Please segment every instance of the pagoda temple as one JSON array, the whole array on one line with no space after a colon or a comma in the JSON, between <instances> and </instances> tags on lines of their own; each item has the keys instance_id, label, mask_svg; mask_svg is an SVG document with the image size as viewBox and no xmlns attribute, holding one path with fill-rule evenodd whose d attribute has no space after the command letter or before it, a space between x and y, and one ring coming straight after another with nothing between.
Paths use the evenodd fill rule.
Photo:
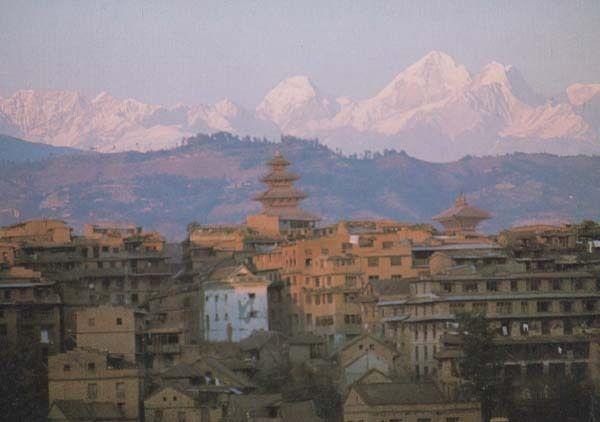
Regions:
<instances>
[{"instance_id":1,"label":"pagoda temple","mask_svg":"<svg viewBox=\"0 0 600 422\"><path fill-rule=\"evenodd\" d=\"M247 225L265 234L289 234L295 232L302 232L314 228L319 217L300 208L299 203L308 196L302 191L292 186L300 177L286 169L292 164L278 151L273 158L266 162L271 171L260 179L267 186L267 190L255 196L254 200L259 201L263 208L260 214L248 216Z\"/></svg>"},{"instance_id":2,"label":"pagoda temple","mask_svg":"<svg viewBox=\"0 0 600 422\"><path fill-rule=\"evenodd\" d=\"M478 224L484 220L488 219L492 216L488 212L472 205L468 205L465 194L460 194L455 201L454 207L446 210L432 218L435 221L440 223L444 228L445 234L452 235L464 235L475 234L477 229Z\"/></svg>"}]
</instances>

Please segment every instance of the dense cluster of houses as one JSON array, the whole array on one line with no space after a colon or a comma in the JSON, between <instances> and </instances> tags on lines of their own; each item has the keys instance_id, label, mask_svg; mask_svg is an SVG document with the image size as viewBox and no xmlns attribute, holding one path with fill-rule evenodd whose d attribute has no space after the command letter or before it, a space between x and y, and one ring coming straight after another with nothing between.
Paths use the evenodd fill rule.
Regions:
<instances>
[{"instance_id":1,"label":"dense cluster of houses","mask_svg":"<svg viewBox=\"0 0 600 422\"><path fill-rule=\"evenodd\" d=\"M0 229L0 338L9 341L26 341L41 347L47 360L49 421L141 420L152 421L319 421L323 416L312 399L267 389L260 381L278 370L326 375L343 400L339 417L345 421L473 422L482 420L480 404L457 395L461 381L462 337L456 316L467 311L485 317L495 334L494 342L508 352L502 374L514 384L517 395L528 396L532 379L566 377L593 382L599 379L600 321L600 231L594 224L522 226L490 236L477 233L478 224L491 216L460 195L452 207L433 218L442 228L384 220L339 222L320 226L318 217L298 206L306 195L293 185L299 176L287 170L290 164L280 153L267 162L270 170L262 179L268 189L256 197L264 209L241 225L215 226L190 224L186 240L177 248L167 245L161 235L130 224L104 223L86 225L82 235L75 235L66 223L56 220L31 220Z\"/></svg>"}]
</instances>

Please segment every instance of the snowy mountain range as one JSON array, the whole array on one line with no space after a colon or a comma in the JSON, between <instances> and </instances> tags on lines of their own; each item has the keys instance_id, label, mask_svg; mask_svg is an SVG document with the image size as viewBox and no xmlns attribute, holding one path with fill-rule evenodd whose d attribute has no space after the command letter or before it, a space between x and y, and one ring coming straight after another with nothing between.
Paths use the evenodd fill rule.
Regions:
<instances>
[{"instance_id":1,"label":"snowy mountain range","mask_svg":"<svg viewBox=\"0 0 600 422\"><path fill-rule=\"evenodd\" d=\"M180 144L182 139L200 132L209 133L223 131L244 135L274 138L281 134L317 138L327 146L350 153L388 149L404 150L415 157L432 161L450 161L468 154L479 155L512 152L547 152L563 155L600 153L600 84L574 84L552 99L537 94L514 67L492 62L474 75L445 53L433 51L400 73L386 86L369 99L332 98L321 91L305 76L296 76L285 79L268 92L255 110L248 110L227 99L211 105L150 105L131 99L119 100L103 92L91 100L74 91L20 91L5 99L0 98L0 132L38 142L107 152L133 150L143 151L169 148Z\"/></svg>"}]
</instances>

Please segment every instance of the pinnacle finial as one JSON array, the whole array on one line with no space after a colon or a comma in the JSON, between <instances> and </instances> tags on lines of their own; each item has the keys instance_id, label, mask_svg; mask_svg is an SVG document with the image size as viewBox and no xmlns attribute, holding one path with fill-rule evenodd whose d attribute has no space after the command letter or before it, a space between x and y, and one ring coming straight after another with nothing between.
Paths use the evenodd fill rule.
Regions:
<instances>
[{"instance_id":1,"label":"pinnacle finial","mask_svg":"<svg viewBox=\"0 0 600 422\"><path fill-rule=\"evenodd\" d=\"M455 205L456 207L465 206L467 205L467 201L466 196L462 191L458 196L455 201Z\"/></svg>"}]
</instances>

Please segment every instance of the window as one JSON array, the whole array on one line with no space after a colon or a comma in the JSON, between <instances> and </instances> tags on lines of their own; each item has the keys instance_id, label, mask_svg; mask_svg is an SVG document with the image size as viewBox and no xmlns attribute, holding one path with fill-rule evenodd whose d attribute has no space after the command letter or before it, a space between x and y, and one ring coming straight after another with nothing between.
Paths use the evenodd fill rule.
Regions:
<instances>
[{"instance_id":1,"label":"window","mask_svg":"<svg viewBox=\"0 0 600 422\"><path fill-rule=\"evenodd\" d=\"M464 288L465 291L468 292L477 292L478 289L477 284L477 283L472 282L470 283L465 283Z\"/></svg>"},{"instance_id":2,"label":"window","mask_svg":"<svg viewBox=\"0 0 600 422\"><path fill-rule=\"evenodd\" d=\"M584 306L586 311L591 312L595 310L596 308L596 301L594 300L587 300L586 302L585 300Z\"/></svg>"},{"instance_id":3,"label":"window","mask_svg":"<svg viewBox=\"0 0 600 422\"><path fill-rule=\"evenodd\" d=\"M458 417L447 417L446 420L446 422L459 422L460 420L460 418Z\"/></svg>"},{"instance_id":4,"label":"window","mask_svg":"<svg viewBox=\"0 0 600 422\"><path fill-rule=\"evenodd\" d=\"M402 279L402 275L398 274L392 274L391 276L391 280L394 281L400 281Z\"/></svg>"},{"instance_id":5,"label":"window","mask_svg":"<svg viewBox=\"0 0 600 422\"><path fill-rule=\"evenodd\" d=\"M122 325L122 318L117 318L116 321L116 325Z\"/></svg>"},{"instance_id":6,"label":"window","mask_svg":"<svg viewBox=\"0 0 600 422\"><path fill-rule=\"evenodd\" d=\"M119 399L124 399L125 397L125 383L123 382L117 382L116 385L116 398Z\"/></svg>"},{"instance_id":7,"label":"window","mask_svg":"<svg viewBox=\"0 0 600 422\"><path fill-rule=\"evenodd\" d=\"M179 413L178 411L177 422L185 422L186 420L186 412L182 411L180 411Z\"/></svg>"},{"instance_id":8,"label":"window","mask_svg":"<svg viewBox=\"0 0 600 422\"><path fill-rule=\"evenodd\" d=\"M553 290L561 290L561 281L559 280L553 280L552 285Z\"/></svg>"},{"instance_id":9,"label":"window","mask_svg":"<svg viewBox=\"0 0 600 422\"><path fill-rule=\"evenodd\" d=\"M95 383L91 383L87 385L87 398L91 400L97 399L97 384Z\"/></svg>"},{"instance_id":10,"label":"window","mask_svg":"<svg viewBox=\"0 0 600 422\"><path fill-rule=\"evenodd\" d=\"M544 320L543 320L541 324L541 327L542 335L549 335L551 331L550 328L550 321Z\"/></svg>"},{"instance_id":11,"label":"window","mask_svg":"<svg viewBox=\"0 0 600 422\"><path fill-rule=\"evenodd\" d=\"M513 279L510 283L510 287L511 291L518 291L518 281L514 280Z\"/></svg>"},{"instance_id":12,"label":"window","mask_svg":"<svg viewBox=\"0 0 600 422\"><path fill-rule=\"evenodd\" d=\"M88 362L87 369L88 371L92 371L92 372L96 370L96 367L94 362L90 362L89 364Z\"/></svg>"},{"instance_id":13,"label":"window","mask_svg":"<svg viewBox=\"0 0 600 422\"><path fill-rule=\"evenodd\" d=\"M329 304L333 303L333 297L332 293L328 293L327 296L327 303Z\"/></svg>"},{"instance_id":14,"label":"window","mask_svg":"<svg viewBox=\"0 0 600 422\"><path fill-rule=\"evenodd\" d=\"M315 295L315 305L320 305L321 303L321 296L319 295Z\"/></svg>"},{"instance_id":15,"label":"window","mask_svg":"<svg viewBox=\"0 0 600 422\"><path fill-rule=\"evenodd\" d=\"M158 409L154 411L154 417L153 422L162 422L163 420L163 411L159 409ZM165 399L166 401L166 398Z\"/></svg>"},{"instance_id":16,"label":"window","mask_svg":"<svg viewBox=\"0 0 600 422\"><path fill-rule=\"evenodd\" d=\"M391 256L390 259L390 265L393 266L398 266L402 265L402 261L401 256Z\"/></svg>"},{"instance_id":17,"label":"window","mask_svg":"<svg viewBox=\"0 0 600 422\"><path fill-rule=\"evenodd\" d=\"M88 326L95 326L95 318L89 318L88 321Z\"/></svg>"},{"instance_id":18,"label":"window","mask_svg":"<svg viewBox=\"0 0 600 422\"><path fill-rule=\"evenodd\" d=\"M258 316L258 311L254 310L251 310L249 313L249 317L252 318L257 318Z\"/></svg>"},{"instance_id":19,"label":"window","mask_svg":"<svg viewBox=\"0 0 600 422\"><path fill-rule=\"evenodd\" d=\"M450 311L450 314L455 315L459 313L464 312L465 304L463 303L451 303L449 307Z\"/></svg>"},{"instance_id":20,"label":"window","mask_svg":"<svg viewBox=\"0 0 600 422\"><path fill-rule=\"evenodd\" d=\"M532 291L538 291L540 287L540 280L530 280L528 286L529 290Z\"/></svg>"},{"instance_id":21,"label":"window","mask_svg":"<svg viewBox=\"0 0 600 422\"><path fill-rule=\"evenodd\" d=\"M561 308L562 312L568 313L572 312L573 308L573 303L570 301L561 301Z\"/></svg>"},{"instance_id":22,"label":"window","mask_svg":"<svg viewBox=\"0 0 600 422\"><path fill-rule=\"evenodd\" d=\"M68 372L72 369L71 368L69 364L65 364L64 366L63 364L63 370L64 372Z\"/></svg>"},{"instance_id":23,"label":"window","mask_svg":"<svg viewBox=\"0 0 600 422\"><path fill-rule=\"evenodd\" d=\"M451 293L452 291L452 284L450 283L443 283L442 286L444 292Z\"/></svg>"},{"instance_id":24,"label":"window","mask_svg":"<svg viewBox=\"0 0 600 422\"><path fill-rule=\"evenodd\" d=\"M306 304L310 305L311 303L312 305L312 296L311 294L307 294L305 300Z\"/></svg>"},{"instance_id":25,"label":"window","mask_svg":"<svg viewBox=\"0 0 600 422\"><path fill-rule=\"evenodd\" d=\"M473 303L472 307L474 311L478 313L483 314L487 313L487 302L481 302L477 303Z\"/></svg>"},{"instance_id":26,"label":"window","mask_svg":"<svg viewBox=\"0 0 600 422\"><path fill-rule=\"evenodd\" d=\"M377 257L368 257L367 262L369 267L377 267L379 264L379 258Z\"/></svg>"},{"instance_id":27,"label":"window","mask_svg":"<svg viewBox=\"0 0 600 422\"><path fill-rule=\"evenodd\" d=\"M512 303L510 302L497 302L496 305L496 312L499 314L508 314L512 313Z\"/></svg>"},{"instance_id":28,"label":"window","mask_svg":"<svg viewBox=\"0 0 600 422\"><path fill-rule=\"evenodd\" d=\"M248 296L250 300L254 300L256 296L256 294L254 293L249 293Z\"/></svg>"},{"instance_id":29,"label":"window","mask_svg":"<svg viewBox=\"0 0 600 422\"><path fill-rule=\"evenodd\" d=\"M525 301L522 301L521 304L521 313L527 314L529 311L529 303Z\"/></svg>"},{"instance_id":30,"label":"window","mask_svg":"<svg viewBox=\"0 0 600 422\"><path fill-rule=\"evenodd\" d=\"M573 326L571 320L566 319L563 323L563 333L566 335L572 335L573 333Z\"/></svg>"},{"instance_id":31,"label":"window","mask_svg":"<svg viewBox=\"0 0 600 422\"><path fill-rule=\"evenodd\" d=\"M486 283L486 287L488 291L494 291L494 292L498 290L497 282L495 281L487 281Z\"/></svg>"},{"instance_id":32,"label":"window","mask_svg":"<svg viewBox=\"0 0 600 422\"><path fill-rule=\"evenodd\" d=\"M389 249L393 247L393 242L391 241L386 241L382 242L382 248L385 249Z\"/></svg>"},{"instance_id":33,"label":"window","mask_svg":"<svg viewBox=\"0 0 600 422\"><path fill-rule=\"evenodd\" d=\"M539 301L541 302L537 302L537 312L550 312L550 302L548 301Z\"/></svg>"}]
</instances>

